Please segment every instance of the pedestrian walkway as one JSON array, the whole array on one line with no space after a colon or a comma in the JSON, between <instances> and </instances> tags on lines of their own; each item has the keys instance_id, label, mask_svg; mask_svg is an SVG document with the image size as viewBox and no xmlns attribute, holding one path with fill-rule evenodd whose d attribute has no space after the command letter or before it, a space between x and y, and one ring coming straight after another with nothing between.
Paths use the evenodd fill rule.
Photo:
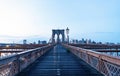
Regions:
<instances>
[{"instance_id":1,"label":"pedestrian walkway","mask_svg":"<svg viewBox=\"0 0 120 76\"><path fill-rule=\"evenodd\" d=\"M37 60L36 60L34 64L31 65L20 73L18 76L104 76L102 75L88 65L85 62L78 58L74 55L68 51L63 47L59 44L55 46L54 47L54 48L46 53L46 54L41 57Z\"/></svg>"}]
</instances>

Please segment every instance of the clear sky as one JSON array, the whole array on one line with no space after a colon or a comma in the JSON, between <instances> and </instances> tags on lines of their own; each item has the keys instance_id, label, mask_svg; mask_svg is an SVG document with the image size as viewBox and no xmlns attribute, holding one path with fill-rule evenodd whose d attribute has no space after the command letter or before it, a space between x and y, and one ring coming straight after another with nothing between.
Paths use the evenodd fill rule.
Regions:
<instances>
[{"instance_id":1,"label":"clear sky","mask_svg":"<svg viewBox=\"0 0 120 76\"><path fill-rule=\"evenodd\" d=\"M120 0L0 0L0 42L18 42L23 39L25 38L38 39L44 39L49 40L49 39L51 36L52 29L66 29L68 26L70 30L70 39L79 39L84 38L91 39L96 41L109 42L116 42L114 43L120 42Z\"/></svg>"}]
</instances>

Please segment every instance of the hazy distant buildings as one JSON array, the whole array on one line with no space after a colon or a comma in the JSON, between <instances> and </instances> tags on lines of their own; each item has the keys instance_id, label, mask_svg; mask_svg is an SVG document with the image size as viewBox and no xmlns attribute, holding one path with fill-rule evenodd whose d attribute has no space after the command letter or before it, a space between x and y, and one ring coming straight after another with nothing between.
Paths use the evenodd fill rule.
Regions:
<instances>
[{"instance_id":1,"label":"hazy distant buildings","mask_svg":"<svg viewBox=\"0 0 120 76\"><path fill-rule=\"evenodd\" d=\"M38 44L41 44L41 42L42 41L38 40Z\"/></svg>"},{"instance_id":2,"label":"hazy distant buildings","mask_svg":"<svg viewBox=\"0 0 120 76\"><path fill-rule=\"evenodd\" d=\"M47 44L47 41L43 40L45 41L42 41L38 40L38 44Z\"/></svg>"},{"instance_id":3,"label":"hazy distant buildings","mask_svg":"<svg viewBox=\"0 0 120 76\"><path fill-rule=\"evenodd\" d=\"M36 44L36 42L33 42L33 44Z\"/></svg>"},{"instance_id":4,"label":"hazy distant buildings","mask_svg":"<svg viewBox=\"0 0 120 76\"><path fill-rule=\"evenodd\" d=\"M25 38L23 41L23 44L47 44L47 41L43 40L43 41L38 40L38 42L32 41L34 42L27 43L27 40Z\"/></svg>"},{"instance_id":5,"label":"hazy distant buildings","mask_svg":"<svg viewBox=\"0 0 120 76\"><path fill-rule=\"evenodd\" d=\"M82 40L80 40L81 43L85 43L85 41L83 37Z\"/></svg>"},{"instance_id":6,"label":"hazy distant buildings","mask_svg":"<svg viewBox=\"0 0 120 76\"><path fill-rule=\"evenodd\" d=\"M95 43L99 44L102 44L102 42L96 43L98 42L93 41L90 39L86 39L82 38L81 40L74 39L70 41L70 43L77 44L97 44Z\"/></svg>"},{"instance_id":7,"label":"hazy distant buildings","mask_svg":"<svg viewBox=\"0 0 120 76\"><path fill-rule=\"evenodd\" d=\"M25 40L27 39L23 40L23 44L27 44L27 40Z\"/></svg>"},{"instance_id":8,"label":"hazy distant buildings","mask_svg":"<svg viewBox=\"0 0 120 76\"><path fill-rule=\"evenodd\" d=\"M41 41L42 44L47 44L47 41Z\"/></svg>"}]
</instances>

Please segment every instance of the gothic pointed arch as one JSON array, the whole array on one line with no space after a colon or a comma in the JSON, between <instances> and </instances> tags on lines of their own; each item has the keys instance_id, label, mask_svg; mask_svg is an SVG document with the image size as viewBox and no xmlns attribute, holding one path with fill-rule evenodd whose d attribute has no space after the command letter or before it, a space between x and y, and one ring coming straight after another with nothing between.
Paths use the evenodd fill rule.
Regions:
<instances>
[{"instance_id":1,"label":"gothic pointed arch","mask_svg":"<svg viewBox=\"0 0 120 76\"><path fill-rule=\"evenodd\" d=\"M55 30L56 29L52 30L52 43L55 43L55 35L57 35L57 41L59 44L60 40L60 33L62 36L62 42L65 42L65 38L64 29L59 29Z\"/></svg>"}]
</instances>

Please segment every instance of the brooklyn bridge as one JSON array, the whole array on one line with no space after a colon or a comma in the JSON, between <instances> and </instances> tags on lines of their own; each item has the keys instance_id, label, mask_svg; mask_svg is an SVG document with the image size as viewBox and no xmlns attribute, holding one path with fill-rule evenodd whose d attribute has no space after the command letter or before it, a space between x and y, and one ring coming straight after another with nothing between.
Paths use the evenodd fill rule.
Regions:
<instances>
[{"instance_id":1,"label":"brooklyn bridge","mask_svg":"<svg viewBox=\"0 0 120 76\"><path fill-rule=\"evenodd\" d=\"M102 44L73 44L69 43L69 29L66 30L68 30L66 36L65 35L64 29L53 29L52 31L52 35L49 43L45 44L31 44L33 45L25 44L17 44L14 46L4 47L0 47L0 55L3 53L14 53L14 54L0 59L0 76L120 76L120 58L108 55L109 54L105 54L102 52L112 52L119 53L120 45L112 44L114 45ZM55 40L55 35L57 35L57 37ZM60 40L60 36L61 34L62 38Z\"/></svg>"}]
</instances>

